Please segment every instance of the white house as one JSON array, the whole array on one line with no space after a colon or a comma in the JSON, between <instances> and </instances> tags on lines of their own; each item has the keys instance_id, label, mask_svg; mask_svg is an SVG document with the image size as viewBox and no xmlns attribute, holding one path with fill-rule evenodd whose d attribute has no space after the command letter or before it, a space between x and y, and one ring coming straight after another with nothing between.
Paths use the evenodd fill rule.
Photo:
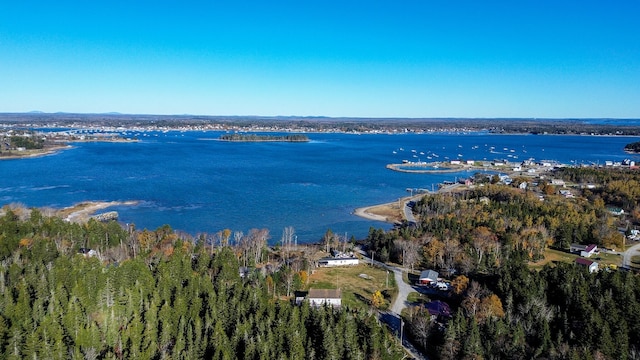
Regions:
<instances>
[{"instance_id":1,"label":"white house","mask_svg":"<svg viewBox=\"0 0 640 360\"><path fill-rule=\"evenodd\" d=\"M335 257L329 258L323 258L318 261L318 266L321 267L346 266L357 265L359 264L359 259L355 257Z\"/></svg>"},{"instance_id":2,"label":"white house","mask_svg":"<svg viewBox=\"0 0 640 360\"><path fill-rule=\"evenodd\" d=\"M570 252L578 254L583 257L590 257L597 252L597 245L593 244L586 245L576 244L571 244L570 247Z\"/></svg>"},{"instance_id":3,"label":"white house","mask_svg":"<svg viewBox=\"0 0 640 360\"><path fill-rule=\"evenodd\" d=\"M307 299L312 307L317 307L325 305L329 305L335 307L341 307L341 289L310 289L307 295Z\"/></svg>"},{"instance_id":4,"label":"white house","mask_svg":"<svg viewBox=\"0 0 640 360\"><path fill-rule=\"evenodd\" d=\"M587 267L590 273L593 273L598 271L598 263L594 261L588 259L582 258L576 258L575 263L579 265Z\"/></svg>"},{"instance_id":5,"label":"white house","mask_svg":"<svg viewBox=\"0 0 640 360\"><path fill-rule=\"evenodd\" d=\"M418 282L420 285L428 285L432 283L436 283L438 279L439 273L433 270L425 270L423 271L422 271L419 279Z\"/></svg>"}]
</instances>

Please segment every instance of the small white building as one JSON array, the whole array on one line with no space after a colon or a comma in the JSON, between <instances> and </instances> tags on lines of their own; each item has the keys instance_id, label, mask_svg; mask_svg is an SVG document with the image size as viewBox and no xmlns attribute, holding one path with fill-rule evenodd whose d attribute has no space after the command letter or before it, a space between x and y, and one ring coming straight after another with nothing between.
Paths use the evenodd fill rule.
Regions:
<instances>
[{"instance_id":1,"label":"small white building","mask_svg":"<svg viewBox=\"0 0 640 360\"><path fill-rule=\"evenodd\" d=\"M321 267L345 266L351 266L359 264L359 259L355 257L333 257L329 258L323 258L318 261L318 266Z\"/></svg>"},{"instance_id":2,"label":"small white building","mask_svg":"<svg viewBox=\"0 0 640 360\"><path fill-rule=\"evenodd\" d=\"M318 307L328 305L335 307L341 307L341 289L310 289L307 295L307 299L312 307Z\"/></svg>"}]
</instances>

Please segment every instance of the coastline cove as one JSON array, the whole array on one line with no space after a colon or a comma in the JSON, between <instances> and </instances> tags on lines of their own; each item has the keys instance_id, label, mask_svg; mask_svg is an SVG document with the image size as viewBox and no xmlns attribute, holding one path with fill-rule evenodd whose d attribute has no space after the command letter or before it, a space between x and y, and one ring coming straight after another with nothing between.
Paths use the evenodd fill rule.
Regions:
<instances>
[{"instance_id":1,"label":"coastline cove","mask_svg":"<svg viewBox=\"0 0 640 360\"><path fill-rule=\"evenodd\" d=\"M73 148L48 156L0 161L0 173L5 174L0 183L0 206L15 203L30 207L48 207L60 209L88 201L121 202L136 200L135 205L115 205L108 209L118 212L120 221L140 228L155 229L166 224L177 230L195 235L203 233L213 234L224 229L247 232L253 228L270 230L270 243L279 242L284 227L293 226L300 243L318 242L328 229L348 237L365 238L370 227L389 229L392 224L361 218L354 214L355 208L394 201L408 195L407 189L431 189L441 183L471 176L482 169L474 169L451 172L407 173L388 170L385 165L409 162L465 160L488 161L499 159L517 162L532 158L537 160L548 159L571 165L595 165L629 158L640 163L640 155L624 153L624 146L630 142L629 138L609 136L543 135L506 135L479 133L377 134L311 133L305 145L287 142L248 142L202 141L221 137L223 131L137 131L125 130L122 136L136 136L137 142L99 142L75 143Z\"/></svg>"}]
</instances>

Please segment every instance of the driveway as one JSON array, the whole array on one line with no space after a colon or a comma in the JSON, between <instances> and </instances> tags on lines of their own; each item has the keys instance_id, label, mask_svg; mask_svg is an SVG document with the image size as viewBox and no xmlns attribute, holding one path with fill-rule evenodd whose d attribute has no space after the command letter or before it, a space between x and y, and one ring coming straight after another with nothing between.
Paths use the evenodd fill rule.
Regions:
<instances>
[{"instance_id":1,"label":"driveway","mask_svg":"<svg viewBox=\"0 0 640 360\"><path fill-rule=\"evenodd\" d=\"M640 255L640 243L637 244L627 249L624 253L622 266L626 268L630 268L631 266L631 261L632 257L636 255Z\"/></svg>"},{"instance_id":2,"label":"driveway","mask_svg":"<svg viewBox=\"0 0 640 360\"><path fill-rule=\"evenodd\" d=\"M396 283L398 287L398 294L394 302L391 307L391 311L399 315L400 315L402 310L407 306L407 300L408 296L411 292L415 292L412 286L404 282L403 277L403 271L399 268L394 267L390 267L394 274Z\"/></svg>"}]
</instances>

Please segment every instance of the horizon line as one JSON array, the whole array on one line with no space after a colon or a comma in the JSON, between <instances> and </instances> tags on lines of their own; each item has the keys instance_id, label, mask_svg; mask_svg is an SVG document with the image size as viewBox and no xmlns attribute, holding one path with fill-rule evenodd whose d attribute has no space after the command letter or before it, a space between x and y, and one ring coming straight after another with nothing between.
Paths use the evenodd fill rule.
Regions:
<instances>
[{"instance_id":1,"label":"horizon line","mask_svg":"<svg viewBox=\"0 0 640 360\"><path fill-rule=\"evenodd\" d=\"M223 117L279 119L285 118L298 119L343 119L366 120L544 120L640 120L640 117L635 118L631 117L500 117L467 117L445 116L421 117L411 117L401 116L397 117L347 116L305 115L227 115L221 114L217 115L205 114L165 114L143 113L100 112L66 112L62 111L56 112L29 111L27 112L0 112L0 115L77 115L88 116L92 115L111 116L147 116L170 117L204 117L219 118Z\"/></svg>"}]
</instances>

